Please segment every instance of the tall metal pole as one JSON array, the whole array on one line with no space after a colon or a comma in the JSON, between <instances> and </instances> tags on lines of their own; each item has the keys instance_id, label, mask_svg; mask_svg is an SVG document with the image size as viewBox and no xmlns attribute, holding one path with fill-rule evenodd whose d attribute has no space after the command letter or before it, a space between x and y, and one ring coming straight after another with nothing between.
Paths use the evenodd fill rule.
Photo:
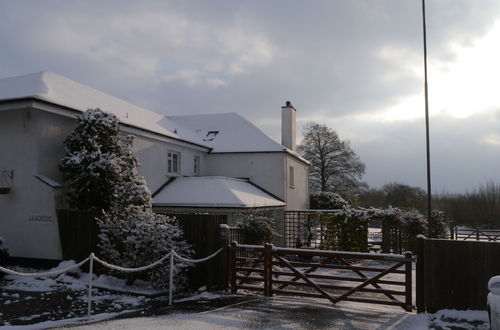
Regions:
<instances>
[{"instance_id":1,"label":"tall metal pole","mask_svg":"<svg viewBox=\"0 0 500 330\"><path fill-rule=\"evenodd\" d=\"M427 53L426 30L426 21L425 0L422 0L422 6L423 38L424 60L424 77L425 99L425 112L426 134L426 148L427 170L427 195L428 217L428 234L431 238L431 222L432 220L431 215L432 209L431 204L432 200L431 185L430 156L430 149L429 126L429 118L428 95L427 68Z\"/></svg>"}]
</instances>

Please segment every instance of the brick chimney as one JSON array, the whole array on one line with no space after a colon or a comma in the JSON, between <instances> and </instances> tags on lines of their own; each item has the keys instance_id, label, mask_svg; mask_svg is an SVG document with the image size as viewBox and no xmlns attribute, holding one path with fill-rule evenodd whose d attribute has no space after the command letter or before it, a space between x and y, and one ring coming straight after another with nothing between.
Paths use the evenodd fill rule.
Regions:
<instances>
[{"instance_id":1,"label":"brick chimney","mask_svg":"<svg viewBox=\"0 0 500 330\"><path fill-rule=\"evenodd\" d=\"M286 101L286 105L281 107L282 111L282 145L293 151L296 151L296 109L292 105L290 101Z\"/></svg>"}]
</instances>

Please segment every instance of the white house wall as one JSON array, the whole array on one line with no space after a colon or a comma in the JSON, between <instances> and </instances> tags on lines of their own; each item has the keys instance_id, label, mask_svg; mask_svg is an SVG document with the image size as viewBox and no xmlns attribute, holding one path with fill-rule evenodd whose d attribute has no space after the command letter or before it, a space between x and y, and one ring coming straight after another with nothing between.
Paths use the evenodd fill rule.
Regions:
<instances>
[{"instance_id":1,"label":"white house wall","mask_svg":"<svg viewBox=\"0 0 500 330\"><path fill-rule=\"evenodd\" d=\"M286 173L286 182L285 186L286 192L286 199L287 203L286 208L287 210L300 209L309 209L309 200L308 183L309 177L308 170L308 166L303 163L290 155L286 154L284 164L283 173ZM294 187L291 187L289 181L290 179L289 174L290 170L290 166L292 166L294 170Z\"/></svg>"},{"instance_id":2,"label":"white house wall","mask_svg":"<svg viewBox=\"0 0 500 330\"><path fill-rule=\"evenodd\" d=\"M133 147L134 153L138 159L141 165L139 169L139 173L144 176L150 190L154 192L171 177L180 176L194 176L194 157L198 156L200 160L200 171L199 175L205 175L206 171L205 157L206 153L195 149L185 147L171 143L161 142L148 137L136 136ZM176 152L180 154L180 170L178 174L169 174L167 171L167 153L170 151Z\"/></svg>"},{"instance_id":3,"label":"white house wall","mask_svg":"<svg viewBox=\"0 0 500 330\"><path fill-rule=\"evenodd\" d=\"M247 178L253 183L281 199L285 200L284 182L283 171L284 153L217 153L215 154L208 154L206 159L207 175L219 175L240 178Z\"/></svg>"},{"instance_id":4,"label":"white house wall","mask_svg":"<svg viewBox=\"0 0 500 330\"><path fill-rule=\"evenodd\" d=\"M11 255L16 256L49 259L59 259L61 255L58 236L57 221L54 202L55 190L33 176L39 172L38 164L40 157L43 157L42 151L38 149L39 138L37 128L39 117L36 111L24 110L0 111L0 171L7 170L14 170L14 176L11 190L9 194L0 195L0 235L5 239Z\"/></svg>"}]
</instances>

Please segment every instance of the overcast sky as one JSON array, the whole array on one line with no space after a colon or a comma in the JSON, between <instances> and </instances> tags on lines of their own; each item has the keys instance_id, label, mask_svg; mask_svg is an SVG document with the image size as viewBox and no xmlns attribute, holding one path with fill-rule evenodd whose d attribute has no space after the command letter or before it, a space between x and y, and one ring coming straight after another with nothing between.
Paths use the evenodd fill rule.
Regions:
<instances>
[{"instance_id":1,"label":"overcast sky","mask_svg":"<svg viewBox=\"0 0 500 330\"><path fill-rule=\"evenodd\" d=\"M300 141L303 124L309 121L324 123L338 132L342 139L348 139L367 167L364 179L371 187L378 187L389 182L399 182L426 188L421 0L235 1L49 1L4 1L0 2L0 78L41 71L52 71L152 110L169 115L227 112L237 112L253 122L275 139L280 140L280 106L289 99L297 110ZM433 191L465 192L491 179L500 182L500 0L427 0L427 22L431 127L431 150Z\"/></svg>"}]
</instances>

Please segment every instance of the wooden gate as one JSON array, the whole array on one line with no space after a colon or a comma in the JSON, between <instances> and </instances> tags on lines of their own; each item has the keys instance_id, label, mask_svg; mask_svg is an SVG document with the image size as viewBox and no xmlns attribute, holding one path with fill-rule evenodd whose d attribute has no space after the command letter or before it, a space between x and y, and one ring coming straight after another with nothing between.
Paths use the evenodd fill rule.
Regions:
<instances>
[{"instance_id":1,"label":"wooden gate","mask_svg":"<svg viewBox=\"0 0 500 330\"><path fill-rule=\"evenodd\" d=\"M229 254L230 264L230 284L232 294L241 289L262 292L264 296L281 295L301 296L327 299L335 304L341 301L348 301L399 306L408 311L412 311L412 254L398 255L378 254L283 248L275 247L270 244L264 246L248 245L241 245L232 241Z\"/></svg>"}]
</instances>

